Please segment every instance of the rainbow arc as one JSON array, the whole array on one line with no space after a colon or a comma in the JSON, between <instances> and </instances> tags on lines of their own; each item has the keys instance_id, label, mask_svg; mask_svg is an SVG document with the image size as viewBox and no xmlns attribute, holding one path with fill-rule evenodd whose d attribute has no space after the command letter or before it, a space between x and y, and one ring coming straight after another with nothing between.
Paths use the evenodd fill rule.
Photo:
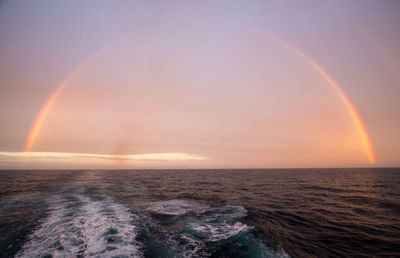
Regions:
<instances>
[{"instance_id":1,"label":"rainbow arc","mask_svg":"<svg viewBox=\"0 0 400 258\"><path fill-rule=\"evenodd\" d=\"M332 76L310 57L300 50L288 42L278 37L257 29L251 28L250 30L264 37L275 40L304 60L317 72L322 76L335 91L345 105L360 136L364 148L369 161L373 165L376 161L372 145L366 129L359 114L354 106L336 81L332 77ZM36 118L29 132L25 146L25 152L29 152L34 144L40 130L51 108L66 86L92 59L119 40L119 39L100 49L86 59L73 70L56 88L44 104Z\"/></svg>"}]
</instances>

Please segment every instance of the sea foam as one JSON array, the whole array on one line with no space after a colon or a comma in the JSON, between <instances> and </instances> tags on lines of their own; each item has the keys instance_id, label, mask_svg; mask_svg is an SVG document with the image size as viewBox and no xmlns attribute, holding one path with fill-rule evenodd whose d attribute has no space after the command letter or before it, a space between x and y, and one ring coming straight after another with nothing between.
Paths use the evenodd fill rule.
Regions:
<instances>
[{"instance_id":1,"label":"sea foam","mask_svg":"<svg viewBox=\"0 0 400 258\"><path fill-rule=\"evenodd\" d=\"M67 200L66 198L58 197L51 202L51 211L48 217L30 236L28 241L17 255L17 257L40 257L44 256L61 257L83 256L90 257L106 256L141 257L140 244L135 239L137 233L135 223L137 219L135 215L126 207L113 201L109 198L93 201L89 198L83 195L75 195Z\"/></svg>"}]
</instances>

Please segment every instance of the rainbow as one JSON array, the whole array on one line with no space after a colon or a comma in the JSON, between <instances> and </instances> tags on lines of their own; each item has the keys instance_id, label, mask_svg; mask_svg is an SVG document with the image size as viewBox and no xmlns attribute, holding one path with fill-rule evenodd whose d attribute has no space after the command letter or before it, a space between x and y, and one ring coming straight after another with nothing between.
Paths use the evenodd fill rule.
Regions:
<instances>
[{"instance_id":1,"label":"rainbow","mask_svg":"<svg viewBox=\"0 0 400 258\"><path fill-rule=\"evenodd\" d=\"M79 65L59 84L47 100L41 109L34 122L29 132L27 140L25 146L25 152L29 152L32 146L36 139L40 129L43 123L55 101L57 98L61 93L67 84L75 75L79 73L83 67L91 59L89 56L89 58Z\"/></svg>"},{"instance_id":2,"label":"rainbow","mask_svg":"<svg viewBox=\"0 0 400 258\"><path fill-rule=\"evenodd\" d=\"M298 56L304 60L314 68L329 84L335 91L345 105L349 113L360 136L364 148L370 163L375 165L376 160L371 141L369 137L366 129L364 125L360 116L354 106L335 80L330 76L328 72L324 69L310 57L300 50L288 42L280 38L260 30L253 28L249 29L255 32L263 37L267 37L274 40L278 42L289 49Z\"/></svg>"},{"instance_id":3,"label":"rainbow","mask_svg":"<svg viewBox=\"0 0 400 258\"><path fill-rule=\"evenodd\" d=\"M79 73L83 70L86 65L102 52L107 49L114 45L115 43L120 41L124 37L122 37L107 44L90 55L78 65L74 68L72 72L68 74L60 84L55 89L42 107L35 119L33 125L32 125L27 138L24 149L25 152L29 152L31 149L36 139L41 127L47 116L51 108L58 97L62 92L68 83Z\"/></svg>"},{"instance_id":4,"label":"rainbow","mask_svg":"<svg viewBox=\"0 0 400 258\"><path fill-rule=\"evenodd\" d=\"M340 98L344 103L352 119L361 139L366 153L370 163L375 165L376 160L371 142L368 135L365 127L360 116L351 102L335 80L330 76L328 72L324 69L310 57L300 50L286 41L263 31L253 28L247 29L257 33L263 37L267 37L280 43L289 49L308 63L324 78L335 91ZM119 39L102 48L90 56L77 66L55 89L41 109L34 122L29 132L25 146L25 152L29 152L31 149L36 139L42 125L54 103L69 81L73 78L96 56L106 48L120 40Z\"/></svg>"}]
</instances>

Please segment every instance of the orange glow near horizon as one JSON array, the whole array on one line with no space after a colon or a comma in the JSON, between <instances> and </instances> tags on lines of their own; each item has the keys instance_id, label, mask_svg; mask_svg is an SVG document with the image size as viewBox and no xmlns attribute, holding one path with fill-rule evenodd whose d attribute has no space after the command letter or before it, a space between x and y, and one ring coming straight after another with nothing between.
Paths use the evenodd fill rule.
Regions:
<instances>
[{"instance_id":1,"label":"orange glow near horizon","mask_svg":"<svg viewBox=\"0 0 400 258\"><path fill-rule=\"evenodd\" d=\"M354 106L335 80L329 74L326 70L325 70L310 57L300 50L288 42L276 36L253 28L250 30L256 32L262 36L266 36L269 38L271 38L285 46L312 66L332 87L343 102L347 109L350 114L359 134L363 144L366 153L370 163L375 165L376 160L371 141L369 137L366 129L362 121L360 116Z\"/></svg>"}]
</instances>

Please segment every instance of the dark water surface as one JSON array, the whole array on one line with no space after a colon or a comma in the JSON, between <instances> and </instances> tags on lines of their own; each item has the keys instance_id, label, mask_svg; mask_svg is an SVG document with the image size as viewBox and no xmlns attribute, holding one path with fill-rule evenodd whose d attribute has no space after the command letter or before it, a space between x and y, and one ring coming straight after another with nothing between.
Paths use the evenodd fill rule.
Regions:
<instances>
[{"instance_id":1,"label":"dark water surface","mask_svg":"<svg viewBox=\"0 0 400 258\"><path fill-rule=\"evenodd\" d=\"M206 257L400 257L400 169L322 169L274 170L172 170L155 171L143 170L121 171L0 171L0 255L4 257Z\"/></svg>"}]
</instances>

